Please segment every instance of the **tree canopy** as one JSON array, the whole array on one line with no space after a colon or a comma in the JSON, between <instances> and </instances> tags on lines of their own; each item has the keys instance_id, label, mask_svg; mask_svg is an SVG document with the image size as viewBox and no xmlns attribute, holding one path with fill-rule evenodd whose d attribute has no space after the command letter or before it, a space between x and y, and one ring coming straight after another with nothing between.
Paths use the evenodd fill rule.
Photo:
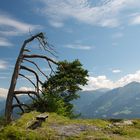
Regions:
<instances>
[{"instance_id":1,"label":"tree canopy","mask_svg":"<svg viewBox=\"0 0 140 140\"><path fill-rule=\"evenodd\" d=\"M74 60L73 62L69 62L65 60L66 61L60 61L58 64L58 66L54 75L52 76L44 83L43 88L45 89L42 97L43 101L38 107L39 107L39 110L53 112L55 112L62 115L71 117L74 115L72 110L73 106L71 103L71 102L73 99L77 99L79 97L77 93L80 89L81 91L81 86L83 86L88 83L87 82L88 71L82 68L82 65L79 60ZM42 103L44 107L41 107Z\"/></svg>"}]
</instances>

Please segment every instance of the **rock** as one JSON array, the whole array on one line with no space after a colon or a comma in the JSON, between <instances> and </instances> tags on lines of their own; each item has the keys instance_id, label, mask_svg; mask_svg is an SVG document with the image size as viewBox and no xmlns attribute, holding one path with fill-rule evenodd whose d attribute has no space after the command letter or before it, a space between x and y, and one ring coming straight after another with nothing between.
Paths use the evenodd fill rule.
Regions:
<instances>
[{"instance_id":1,"label":"rock","mask_svg":"<svg viewBox=\"0 0 140 140\"><path fill-rule=\"evenodd\" d=\"M52 128L56 131L57 131L59 135L64 136L69 136L67 137L74 136L78 136L79 134L80 133L84 131L97 131L101 129L95 126L88 125L78 124L63 125L57 125L59 124L55 125L52 125L51 128Z\"/></svg>"},{"instance_id":2,"label":"rock","mask_svg":"<svg viewBox=\"0 0 140 140\"><path fill-rule=\"evenodd\" d=\"M133 121L131 120L124 120L123 123L125 125L133 125Z\"/></svg>"}]
</instances>

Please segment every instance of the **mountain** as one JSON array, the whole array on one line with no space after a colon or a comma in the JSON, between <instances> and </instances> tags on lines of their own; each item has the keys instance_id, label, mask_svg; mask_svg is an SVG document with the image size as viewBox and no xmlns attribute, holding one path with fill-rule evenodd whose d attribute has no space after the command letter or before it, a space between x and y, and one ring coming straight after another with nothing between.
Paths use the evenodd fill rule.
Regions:
<instances>
[{"instance_id":1,"label":"mountain","mask_svg":"<svg viewBox=\"0 0 140 140\"><path fill-rule=\"evenodd\" d=\"M0 97L0 116L4 115L5 102L6 99L2 97Z\"/></svg>"},{"instance_id":2,"label":"mountain","mask_svg":"<svg viewBox=\"0 0 140 140\"><path fill-rule=\"evenodd\" d=\"M104 89L97 90L93 91L83 91L78 93L80 97L79 99L72 101L72 102L74 106L74 112L77 114L81 113L81 118L129 118L140 118L140 83L136 82L133 82L123 87L120 87L112 90ZM0 98L0 114L3 114L4 112L5 103L5 99L1 98L3 99ZM20 98L22 101L23 102L30 103L31 100L25 96L21 96Z\"/></svg>"},{"instance_id":3,"label":"mountain","mask_svg":"<svg viewBox=\"0 0 140 140\"><path fill-rule=\"evenodd\" d=\"M6 98L0 97L0 116L3 116L5 111L5 108ZM28 96L24 95L21 95L17 98L21 101L20 102L27 104L28 104L32 101ZM13 112L13 113L17 118L19 115L18 116L19 112L21 112L19 108L15 108ZM16 101L14 98L13 102L16 103Z\"/></svg>"},{"instance_id":4,"label":"mountain","mask_svg":"<svg viewBox=\"0 0 140 140\"><path fill-rule=\"evenodd\" d=\"M96 100L105 93L107 93L105 92L109 90L107 89L99 89L101 90L86 91L82 91L78 93L79 97L79 98L73 101L72 102L74 106L74 111L77 115L78 114L85 111L86 109L87 111L87 107L89 107L92 102Z\"/></svg>"},{"instance_id":5,"label":"mountain","mask_svg":"<svg viewBox=\"0 0 140 140\"><path fill-rule=\"evenodd\" d=\"M133 82L123 87L118 88L108 91L102 95L95 99L93 97L93 100L88 106L87 105L85 110L82 110L81 115L82 113L81 117L86 118L140 118L140 83L136 82Z\"/></svg>"}]
</instances>

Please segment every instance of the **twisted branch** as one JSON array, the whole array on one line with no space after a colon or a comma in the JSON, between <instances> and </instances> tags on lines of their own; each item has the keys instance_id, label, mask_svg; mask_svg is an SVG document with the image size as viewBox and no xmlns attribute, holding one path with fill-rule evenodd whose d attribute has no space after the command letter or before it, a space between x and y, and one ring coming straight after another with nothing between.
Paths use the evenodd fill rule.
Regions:
<instances>
[{"instance_id":1,"label":"twisted branch","mask_svg":"<svg viewBox=\"0 0 140 140\"><path fill-rule=\"evenodd\" d=\"M40 72L42 74L48 79L48 76L40 69L36 63L32 61L25 58L22 60L24 60L31 63L35 65L36 67Z\"/></svg>"},{"instance_id":2,"label":"twisted branch","mask_svg":"<svg viewBox=\"0 0 140 140\"><path fill-rule=\"evenodd\" d=\"M40 98L39 94L37 92L33 91L14 91L14 94L18 95L21 94L33 94L37 96L39 98Z\"/></svg>"},{"instance_id":3,"label":"twisted branch","mask_svg":"<svg viewBox=\"0 0 140 140\"><path fill-rule=\"evenodd\" d=\"M24 58L42 58L46 60L47 61L49 61L57 65L58 65L58 63L52 59L48 57L43 55L39 55L35 54L31 55L24 54L23 57Z\"/></svg>"},{"instance_id":4,"label":"twisted branch","mask_svg":"<svg viewBox=\"0 0 140 140\"><path fill-rule=\"evenodd\" d=\"M36 72L30 68L29 68L25 66L21 65L20 68L21 69L27 70L28 71L34 74L36 78L36 81L37 93L39 93L39 83L42 84L43 84L39 79L39 78Z\"/></svg>"},{"instance_id":5,"label":"twisted branch","mask_svg":"<svg viewBox=\"0 0 140 140\"><path fill-rule=\"evenodd\" d=\"M24 114L24 108L23 110L22 106L20 106L21 103L15 94L14 97L16 100L19 106L19 107Z\"/></svg>"}]
</instances>

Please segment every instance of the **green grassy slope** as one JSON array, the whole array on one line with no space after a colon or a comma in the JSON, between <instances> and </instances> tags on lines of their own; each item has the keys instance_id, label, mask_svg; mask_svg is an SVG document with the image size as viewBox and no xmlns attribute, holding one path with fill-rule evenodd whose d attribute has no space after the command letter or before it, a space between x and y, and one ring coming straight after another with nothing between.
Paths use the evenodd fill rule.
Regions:
<instances>
[{"instance_id":1,"label":"green grassy slope","mask_svg":"<svg viewBox=\"0 0 140 140\"><path fill-rule=\"evenodd\" d=\"M119 120L108 120L92 119L88 120L76 119L71 120L67 118L62 116L58 116L58 115L54 113L50 113L49 116L46 121L42 123L42 126L37 128L34 130L28 129L28 128L31 124L35 122L35 117L40 113L36 112L33 112L25 114L18 120L12 122L11 124L6 126L4 123L4 120L0 119L0 139L3 140L55 140L78 140L76 139L83 140L139 140L140 138L140 120L133 120L129 121Z\"/></svg>"}]
</instances>

